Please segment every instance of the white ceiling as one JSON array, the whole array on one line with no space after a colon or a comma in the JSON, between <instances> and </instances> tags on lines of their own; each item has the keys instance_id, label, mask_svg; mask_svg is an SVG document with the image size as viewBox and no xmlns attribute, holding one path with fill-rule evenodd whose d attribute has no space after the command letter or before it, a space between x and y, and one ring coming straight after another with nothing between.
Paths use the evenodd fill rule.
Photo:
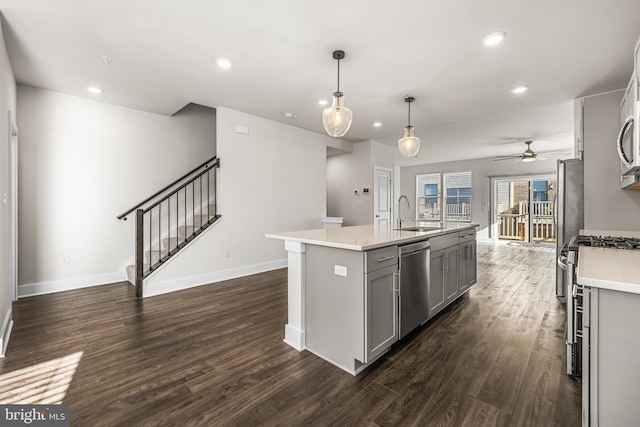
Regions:
<instances>
[{"instance_id":1,"label":"white ceiling","mask_svg":"<svg viewBox=\"0 0 640 427\"><path fill-rule=\"evenodd\" d=\"M355 0L215 0L144 0L0 0L4 34L15 76L20 83L166 115L171 115L190 102L212 107L226 107L322 133L320 98L330 98L336 87L336 61L331 57L334 49L346 50L346 57L341 63L341 85L347 106L353 110L354 121L346 139L356 141L372 139L396 146L408 118L404 95L413 94L412 123L423 144L419 158L404 160L404 164L427 163L521 153L526 146L504 142L521 138L537 140L531 148L539 152L572 146L573 98L624 88L632 72L632 51L640 32L640 0L542 0L525 2L510 0L387 1ZM480 43L485 34L500 30L509 34L503 44L489 48ZM217 69L213 59L224 55L234 61L232 70ZM509 89L522 84L531 86L527 94L513 95ZM97 96L86 92L89 84L104 88L104 94ZM286 120L284 111L294 112L298 117ZM371 127L374 121L383 121L381 128Z\"/></svg>"}]
</instances>

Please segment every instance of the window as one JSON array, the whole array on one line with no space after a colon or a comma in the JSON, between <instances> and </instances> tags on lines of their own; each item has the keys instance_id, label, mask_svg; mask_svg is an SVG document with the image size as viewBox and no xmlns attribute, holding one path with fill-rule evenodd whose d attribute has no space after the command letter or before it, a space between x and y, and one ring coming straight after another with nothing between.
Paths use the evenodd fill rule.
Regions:
<instances>
[{"instance_id":1,"label":"window","mask_svg":"<svg viewBox=\"0 0 640 427\"><path fill-rule=\"evenodd\" d=\"M442 217L447 222L471 222L471 195L472 191L471 178L471 172L458 172L454 173L437 173L416 175L416 190L417 221L425 221L442 222ZM442 188L445 188L445 203L442 202Z\"/></svg>"},{"instance_id":2,"label":"window","mask_svg":"<svg viewBox=\"0 0 640 427\"><path fill-rule=\"evenodd\" d=\"M441 178L440 174L426 174L417 176L417 221L435 221L440 222L441 216L440 208L441 204L440 200L441 196L440 186L441 184Z\"/></svg>"},{"instance_id":3,"label":"window","mask_svg":"<svg viewBox=\"0 0 640 427\"><path fill-rule=\"evenodd\" d=\"M539 181L533 181L533 200L543 202L548 200L548 182L545 180L541 180Z\"/></svg>"}]
</instances>

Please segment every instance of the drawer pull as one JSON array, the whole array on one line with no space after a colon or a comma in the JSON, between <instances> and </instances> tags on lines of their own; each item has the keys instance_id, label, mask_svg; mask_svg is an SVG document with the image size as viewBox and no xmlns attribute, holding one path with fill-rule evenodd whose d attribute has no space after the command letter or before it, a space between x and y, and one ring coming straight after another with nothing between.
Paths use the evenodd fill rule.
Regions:
<instances>
[{"instance_id":1,"label":"drawer pull","mask_svg":"<svg viewBox=\"0 0 640 427\"><path fill-rule=\"evenodd\" d=\"M385 256L387 257L378 258L377 260L378 262L382 262L390 260L395 258L395 256Z\"/></svg>"}]
</instances>

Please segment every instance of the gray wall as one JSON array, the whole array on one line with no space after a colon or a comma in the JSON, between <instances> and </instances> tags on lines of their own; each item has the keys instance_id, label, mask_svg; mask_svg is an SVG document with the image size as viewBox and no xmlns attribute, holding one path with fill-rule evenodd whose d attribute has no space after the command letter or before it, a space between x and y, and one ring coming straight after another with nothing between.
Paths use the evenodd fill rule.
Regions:
<instances>
[{"instance_id":1,"label":"gray wall","mask_svg":"<svg viewBox=\"0 0 640 427\"><path fill-rule=\"evenodd\" d=\"M8 157L9 147L9 140L8 114L10 110L12 118L16 119L16 83L6 50L1 25L0 27L0 154L0 199L5 193L9 195L9 161ZM11 303L8 273L8 262L11 249L9 245L9 203L0 205L0 341L3 345L7 344L2 338L11 319ZM0 347L0 355L4 349Z\"/></svg>"},{"instance_id":2,"label":"gray wall","mask_svg":"<svg viewBox=\"0 0 640 427\"><path fill-rule=\"evenodd\" d=\"M583 121L584 137L585 203L585 228L594 229L625 230L640 230L640 190L620 190L620 163L616 147L616 140L619 129L619 108L624 91L617 91L584 98L584 117Z\"/></svg>"},{"instance_id":3,"label":"gray wall","mask_svg":"<svg viewBox=\"0 0 640 427\"><path fill-rule=\"evenodd\" d=\"M490 158L479 159L404 167L400 168L400 194L406 195L411 202L411 209L402 208L402 216L406 219L416 219L416 175L426 173L472 171L472 222L480 224L478 237L488 238L491 214L490 209L490 181L491 177L516 176L546 174L556 174L556 160L537 161L529 163L506 161L494 161Z\"/></svg>"}]
</instances>

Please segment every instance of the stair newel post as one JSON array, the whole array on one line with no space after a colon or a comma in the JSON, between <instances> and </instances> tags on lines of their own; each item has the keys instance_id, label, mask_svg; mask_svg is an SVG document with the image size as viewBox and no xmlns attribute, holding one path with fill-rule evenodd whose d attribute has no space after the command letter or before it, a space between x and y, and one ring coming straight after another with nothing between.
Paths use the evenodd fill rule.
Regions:
<instances>
[{"instance_id":1,"label":"stair newel post","mask_svg":"<svg viewBox=\"0 0 640 427\"><path fill-rule=\"evenodd\" d=\"M135 261L135 279L136 297L141 298L143 297L144 259L144 210L139 208L136 212L136 226Z\"/></svg>"}]
</instances>

